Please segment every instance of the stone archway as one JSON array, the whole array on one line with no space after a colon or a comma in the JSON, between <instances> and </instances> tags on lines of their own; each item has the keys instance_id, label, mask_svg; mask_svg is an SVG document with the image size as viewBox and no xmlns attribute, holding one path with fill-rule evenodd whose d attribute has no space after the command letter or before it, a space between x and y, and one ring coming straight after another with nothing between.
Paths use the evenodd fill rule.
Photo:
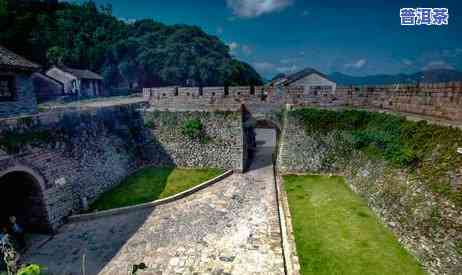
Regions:
<instances>
[{"instance_id":1,"label":"stone archway","mask_svg":"<svg viewBox=\"0 0 462 275\"><path fill-rule=\"evenodd\" d=\"M51 232L51 228L47 209L44 200L44 196L43 192L45 188L44 181L42 177L29 168L21 166L17 166L0 172L0 188L1 192L0 207L0 224L8 223L8 216L16 216L19 224L28 232L47 233Z\"/></svg>"}]
</instances>

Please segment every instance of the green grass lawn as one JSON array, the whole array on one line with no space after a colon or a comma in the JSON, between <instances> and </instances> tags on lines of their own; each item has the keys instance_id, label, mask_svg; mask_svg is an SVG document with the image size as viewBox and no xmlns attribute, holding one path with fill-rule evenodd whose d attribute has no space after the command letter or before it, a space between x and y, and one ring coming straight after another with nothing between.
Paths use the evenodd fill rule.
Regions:
<instances>
[{"instance_id":1,"label":"green grass lawn","mask_svg":"<svg viewBox=\"0 0 462 275\"><path fill-rule=\"evenodd\" d=\"M220 169L190 169L168 168L157 168L151 167L145 168L128 177L118 186L102 195L98 200L91 205L91 211L98 210L104 210L127 206L134 205L168 197L186 190L215 177L225 172Z\"/></svg>"},{"instance_id":2,"label":"green grass lawn","mask_svg":"<svg viewBox=\"0 0 462 275\"><path fill-rule=\"evenodd\" d=\"M386 226L382 224L362 199L348 188L343 177L313 176L297 176L289 175L284 177L284 185L288 196L297 248L301 266L301 274L340 274L344 275L355 274L381 274L425 274L415 258L406 252Z\"/></svg>"}]
</instances>

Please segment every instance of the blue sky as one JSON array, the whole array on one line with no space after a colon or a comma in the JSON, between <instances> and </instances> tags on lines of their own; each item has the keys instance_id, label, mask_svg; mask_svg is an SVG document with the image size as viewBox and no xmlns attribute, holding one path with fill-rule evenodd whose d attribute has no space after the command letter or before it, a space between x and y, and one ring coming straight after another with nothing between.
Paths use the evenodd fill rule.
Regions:
<instances>
[{"instance_id":1,"label":"blue sky","mask_svg":"<svg viewBox=\"0 0 462 275\"><path fill-rule=\"evenodd\" d=\"M357 0L353 1L337 0L171 0L94 0L98 4L112 3L114 16L128 20L151 18L167 24L183 23L201 26L206 32L218 36L232 48L232 54L237 58L251 64L265 77L269 78L280 72L285 73L311 67L326 73L339 72L355 75L410 73L433 68L454 68L462 71L462 0L418 1L398 0ZM448 8L450 16L448 26L400 26L399 9L408 7Z\"/></svg>"}]
</instances>

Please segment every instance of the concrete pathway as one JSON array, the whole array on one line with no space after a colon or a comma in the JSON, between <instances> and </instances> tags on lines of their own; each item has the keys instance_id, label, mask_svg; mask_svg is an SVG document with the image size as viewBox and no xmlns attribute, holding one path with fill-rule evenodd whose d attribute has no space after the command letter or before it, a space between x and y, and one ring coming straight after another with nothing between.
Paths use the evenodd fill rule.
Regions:
<instances>
[{"instance_id":1,"label":"concrete pathway","mask_svg":"<svg viewBox=\"0 0 462 275\"><path fill-rule=\"evenodd\" d=\"M260 148L249 172L242 175L236 174L208 188L179 201L151 209L89 221L70 224L63 227L60 233L40 248L33 249L26 256L26 261L46 265L53 274L80 274L83 255L86 255L86 274L128 274L133 265L144 263L148 268L137 274L284 274L284 269L273 172L271 162L272 148Z\"/></svg>"}]
</instances>

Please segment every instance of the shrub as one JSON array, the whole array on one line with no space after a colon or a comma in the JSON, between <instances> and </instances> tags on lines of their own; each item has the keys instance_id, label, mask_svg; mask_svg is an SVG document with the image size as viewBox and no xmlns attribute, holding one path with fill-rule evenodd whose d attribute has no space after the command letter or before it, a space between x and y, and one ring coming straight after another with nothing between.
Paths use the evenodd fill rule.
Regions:
<instances>
[{"instance_id":1,"label":"shrub","mask_svg":"<svg viewBox=\"0 0 462 275\"><path fill-rule=\"evenodd\" d=\"M147 128L151 129L155 129L156 127L155 122L151 119L146 119L144 123L144 126Z\"/></svg>"},{"instance_id":2,"label":"shrub","mask_svg":"<svg viewBox=\"0 0 462 275\"><path fill-rule=\"evenodd\" d=\"M57 133L56 136L52 135L50 131L46 130L20 132L17 130L7 130L1 134L0 139L0 148L4 150L10 154L15 154L20 152L22 148L23 148L27 145L35 143L48 143L52 142L57 139Z\"/></svg>"},{"instance_id":3,"label":"shrub","mask_svg":"<svg viewBox=\"0 0 462 275\"><path fill-rule=\"evenodd\" d=\"M42 274L41 267L38 265L34 264L30 264L22 268L18 271L17 275L40 275Z\"/></svg>"},{"instance_id":4,"label":"shrub","mask_svg":"<svg viewBox=\"0 0 462 275\"><path fill-rule=\"evenodd\" d=\"M202 122L198 119L191 119L186 121L182 127L182 134L186 136L191 139L201 139L203 136L203 126Z\"/></svg>"}]
</instances>

